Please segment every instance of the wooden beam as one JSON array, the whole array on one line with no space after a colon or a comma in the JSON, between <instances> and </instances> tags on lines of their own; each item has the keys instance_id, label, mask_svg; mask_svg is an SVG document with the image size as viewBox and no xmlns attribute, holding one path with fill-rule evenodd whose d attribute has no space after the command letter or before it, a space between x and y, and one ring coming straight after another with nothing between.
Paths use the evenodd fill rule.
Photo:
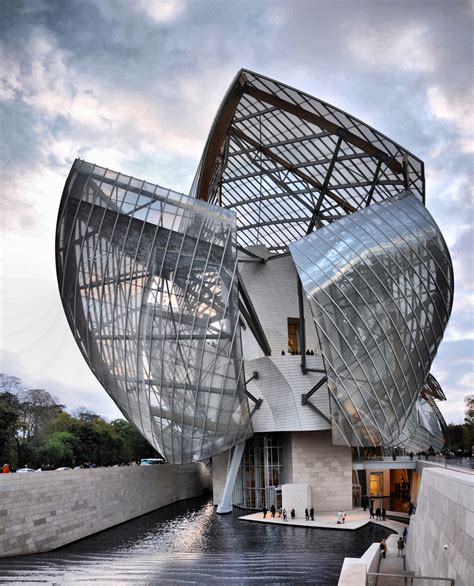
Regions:
<instances>
[{"instance_id":1,"label":"wooden beam","mask_svg":"<svg viewBox=\"0 0 474 586\"><path fill-rule=\"evenodd\" d=\"M252 86L248 85L243 88L245 94L252 96L257 100L274 106L297 117L340 137L347 142L359 148L366 153L383 162L396 174L403 174L403 166L391 156L364 139L350 132L346 129L332 122L321 116L307 110L280 97L261 90Z\"/></svg>"},{"instance_id":2,"label":"wooden beam","mask_svg":"<svg viewBox=\"0 0 474 586\"><path fill-rule=\"evenodd\" d=\"M307 183L319 190L323 189L323 184L314 178L295 168L285 159L275 153L269 148L262 145L259 142L248 136L240 130L232 127L231 132L237 136L242 140L253 146L268 158L276 162ZM356 211L356 208L340 196L327 189L325 194L340 205L345 209L350 212Z\"/></svg>"},{"instance_id":3,"label":"wooden beam","mask_svg":"<svg viewBox=\"0 0 474 586\"><path fill-rule=\"evenodd\" d=\"M196 193L196 197L201 200L208 201L209 193L209 188L216 161L223 144L239 103L243 94L243 89L248 79L243 71L238 77L228 94L221 108L212 128L203 158L203 165L200 171Z\"/></svg>"}]
</instances>

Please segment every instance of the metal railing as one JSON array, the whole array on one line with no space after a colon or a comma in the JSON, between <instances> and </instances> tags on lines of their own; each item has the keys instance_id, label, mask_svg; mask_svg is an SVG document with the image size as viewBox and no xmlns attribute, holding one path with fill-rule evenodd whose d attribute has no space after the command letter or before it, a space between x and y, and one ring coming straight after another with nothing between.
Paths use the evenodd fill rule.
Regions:
<instances>
[{"instance_id":1,"label":"metal railing","mask_svg":"<svg viewBox=\"0 0 474 586\"><path fill-rule=\"evenodd\" d=\"M367 573L367 579L366 583L367 585L376 583L369 578L371 577L376 577L377 584L379 577L389 577L400 578L404 580L399 582L407 586L417 586L416 580L427 580L439 582L447 582L451 586L455 586L455 579L449 578L436 577L428 576L417 576L413 571L407 571L402 573Z\"/></svg>"}]
</instances>

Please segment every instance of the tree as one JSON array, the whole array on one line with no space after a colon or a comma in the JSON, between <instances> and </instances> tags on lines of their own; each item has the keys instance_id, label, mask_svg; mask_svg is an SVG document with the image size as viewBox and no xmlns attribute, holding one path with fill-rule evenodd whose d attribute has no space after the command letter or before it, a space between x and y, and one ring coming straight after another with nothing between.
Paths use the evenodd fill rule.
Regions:
<instances>
[{"instance_id":1,"label":"tree","mask_svg":"<svg viewBox=\"0 0 474 586\"><path fill-rule=\"evenodd\" d=\"M19 417L20 409L20 405L18 400L15 395L10 392L0 392L0 466L5 462L15 466L18 464L17 459L17 453L15 440Z\"/></svg>"},{"instance_id":2,"label":"tree","mask_svg":"<svg viewBox=\"0 0 474 586\"><path fill-rule=\"evenodd\" d=\"M45 442L36 450L35 459L36 466L51 466L55 467L70 466L74 465L74 448L75 438L73 434L67 431L59 431L51 434Z\"/></svg>"}]
</instances>

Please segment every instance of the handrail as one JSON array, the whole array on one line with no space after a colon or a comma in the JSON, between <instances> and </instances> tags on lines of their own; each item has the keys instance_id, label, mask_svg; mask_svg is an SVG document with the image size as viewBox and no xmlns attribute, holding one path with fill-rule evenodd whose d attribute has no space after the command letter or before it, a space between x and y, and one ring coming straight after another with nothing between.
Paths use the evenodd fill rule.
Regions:
<instances>
[{"instance_id":1,"label":"handrail","mask_svg":"<svg viewBox=\"0 0 474 586\"><path fill-rule=\"evenodd\" d=\"M419 576L415 575L413 571L408 571L402 574L382 573L367 573L367 578L370 576L395 577L405 578L405 580L410 579L410 586L413 586L414 583L413 580L422 579L427 580L442 581L446 581L450 583L450 586L455 586L455 579L449 578L438 577L426 576Z\"/></svg>"}]
</instances>

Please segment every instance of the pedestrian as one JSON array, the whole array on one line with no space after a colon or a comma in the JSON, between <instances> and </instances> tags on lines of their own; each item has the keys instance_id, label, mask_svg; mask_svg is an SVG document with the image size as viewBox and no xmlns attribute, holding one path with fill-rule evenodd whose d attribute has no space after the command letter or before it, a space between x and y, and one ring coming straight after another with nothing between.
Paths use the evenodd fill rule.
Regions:
<instances>
[{"instance_id":1,"label":"pedestrian","mask_svg":"<svg viewBox=\"0 0 474 586\"><path fill-rule=\"evenodd\" d=\"M270 508L270 510L272 518L275 518L276 509L274 504L272 504Z\"/></svg>"},{"instance_id":2,"label":"pedestrian","mask_svg":"<svg viewBox=\"0 0 474 586\"><path fill-rule=\"evenodd\" d=\"M406 526L403 531L403 539L405 545L407 541L408 529Z\"/></svg>"},{"instance_id":3,"label":"pedestrian","mask_svg":"<svg viewBox=\"0 0 474 586\"><path fill-rule=\"evenodd\" d=\"M400 537L398 540L397 545L398 549L398 553L397 557L403 557L404 543L403 537Z\"/></svg>"},{"instance_id":4,"label":"pedestrian","mask_svg":"<svg viewBox=\"0 0 474 586\"><path fill-rule=\"evenodd\" d=\"M381 511L380 507L377 507L376 512L375 510L375 515L377 520L380 520L381 516Z\"/></svg>"},{"instance_id":5,"label":"pedestrian","mask_svg":"<svg viewBox=\"0 0 474 586\"><path fill-rule=\"evenodd\" d=\"M367 508L367 506L368 502L366 497L365 496L362 500L362 504L364 512L366 512Z\"/></svg>"},{"instance_id":6,"label":"pedestrian","mask_svg":"<svg viewBox=\"0 0 474 586\"><path fill-rule=\"evenodd\" d=\"M283 510L283 521L286 522L287 522L287 512L285 508Z\"/></svg>"},{"instance_id":7,"label":"pedestrian","mask_svg":"<svg viewBox=\"0 0 474 586\"><path fill-rule=\"evenodd\" d=\"M305 517L306 521L309 521L309 512L307 508L305 508Z\"/></svg>"},{"instance_id":8,"label":"pedestrian","mask_svg":"<svg viewBox=\"0 0 474 586\"><path fill-rule=\"evenodd\" d=\"M342 524L345 524L346 517L346 513L347 512L343 511L342 516Z\"/></svg>"},{"instance_id":9,"label":"pedestrian","mask_svg":"<svg viewBox=\"0 0 474 586\"><path fill-rule=\"evenodd\" d=\"M9 473L10 473L10 468L8 463L5 463L2 468L2 473L6 474Z\"/></svg>"},{"instance_id":10,"label":"pedestrian","mask_svg":"<svg viewBox=\"0 0 474 586\"><path fill-rule=\"evenodd\" d=\"M369 518L372 519L374 518L374 510L372 506L371 506L369 510Z\"/></svg>"},{"instance_id":11,"label":"pedestrian","mask_svg":"<svg viewBox=\"0 0 474 586\"><path fill-rule=\"evenodd\" d=\"M265 506L264 506L262 510L263 510L263 516L264 520L266 518L267 510Z\"/></svg>"},{"instance_id":12,"label":"pedestrian","mask_svg":"<svg viewBox=\"0 0 474 586\"><path fill-rule=\"evenodd\" d=\"M336 519L337 524L341 524L342 522L342 514L343 514L341 510L340 510L337 512Z\"/></svg>"},{"instance_id":13,"label":"pedestrian","mask_svg":"<svg viewBox=\"0 0 474 586\"><path fill-rule=\"evenodd\" d=\"M414 454L412 453L414 452L410 452L409 456L411 461L413 461Z\"/></svg>"},{"instance_id":14,"label":"pedestrian","mask_svg":"<svg viewBox=\"0 0 474 586\"><path fill-rule=\"evenodd\" d=\"M382 508L382 520L385 521L386 521L386 509L384 508Z\"/></svg>"},{"instance_id":15,"label":"pedestrian","mask_svg":"<svg viewBox=\"0 0 474 586\"><path fill-rule=\"evenodd\" d=\"M293 507L291 510L291 518L294 519L295 519L295 510Z\"/></svg>"},{"instance_id":16,"label":"pedestrian","mask_svg":"<svg viewBox=\"0 0 474 586\"><path fill-rule=\"evenodd\" d=\"M383 538L380 544L380 550L382 558L386 558L387 547L385 538L384 540Z\"/></svg>"},{"instance_id":17,"label":"pedestrian","mask_svg":"<svg viewBox=\"0 0 474 586\"><path fill-rule=\"evenodd\" d=\"M314 509L312 506L310 510L310 515L311 521L314 521Z\"/></svg>"},{"instance_id":18,"label":"pedestrian","mask_svg":"<svg viewBox=\"0 0 474 586\"><path fill-rule=\"evenodd\" d=\"M282 507L280 507L279 510L279 518L283 517L282 516Z\"/></svg>"},{"instance_id":19,"label":"pedestrian","mask_svg":"<svg viewBox=\"0 0 474 586\"><path fill-rule=\"evenodd\" d=\"M413 514L414 510L413 504L414 503L410 502L408 508L408 513L410 517Z\"/></svg>"}]
</instances>

